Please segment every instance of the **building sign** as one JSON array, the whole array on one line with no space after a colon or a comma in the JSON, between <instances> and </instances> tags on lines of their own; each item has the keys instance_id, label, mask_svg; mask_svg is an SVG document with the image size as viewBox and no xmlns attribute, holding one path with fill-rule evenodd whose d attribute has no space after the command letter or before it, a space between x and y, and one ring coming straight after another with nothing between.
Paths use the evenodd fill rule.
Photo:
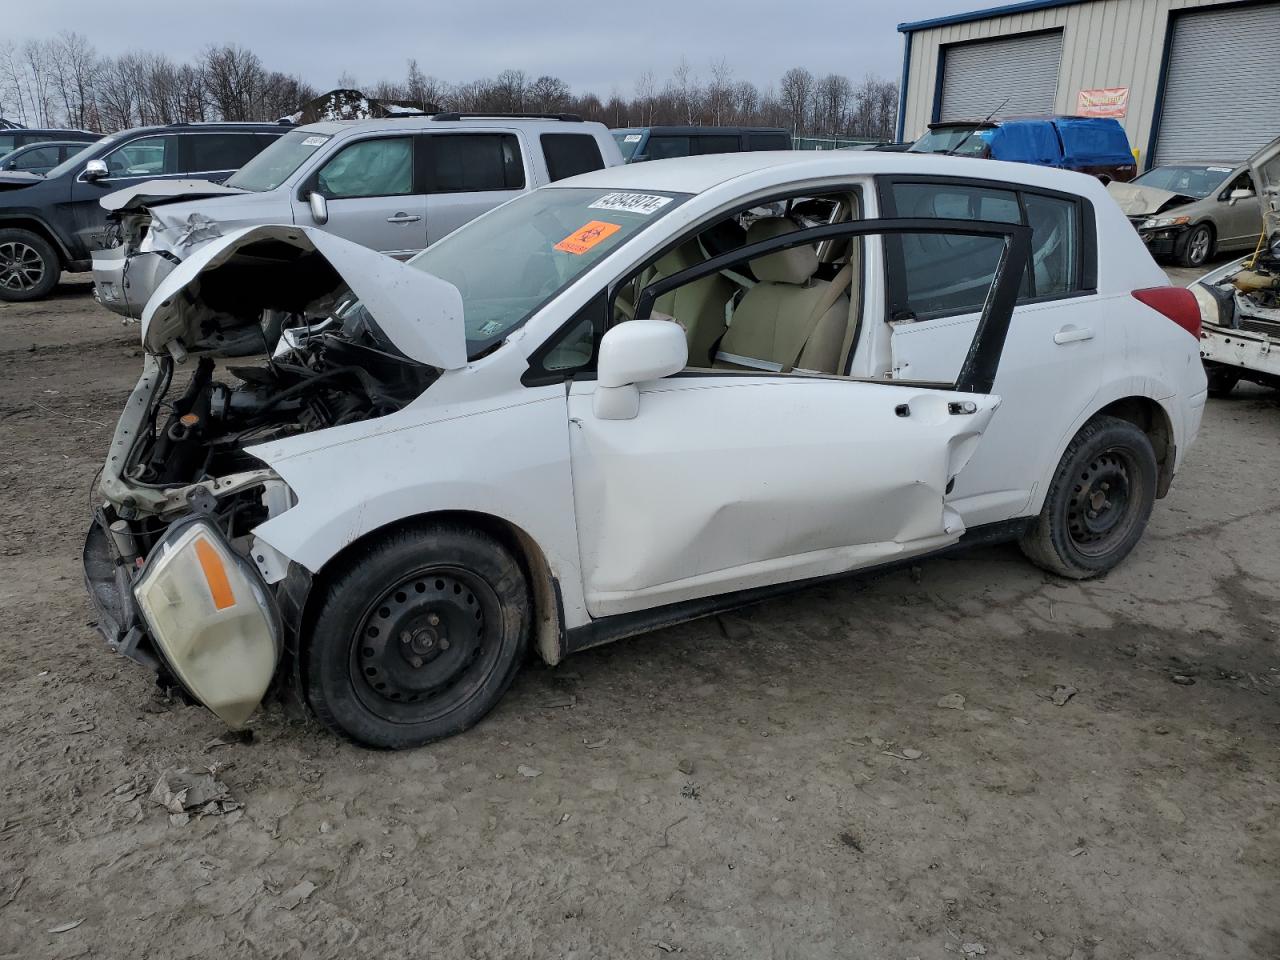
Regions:
<instances>
[{"instance_id":1,"label":"building sign","mask_svg":"<svg viewBox=\"0 0 1280 960\"><path fill-rule=\"evenodd\" d=\"M1122 118L1126 117L1129 92L1129 87L1083 89L1078 93L1076 113L1081 116Z\"/></svg>"}]
</instances>

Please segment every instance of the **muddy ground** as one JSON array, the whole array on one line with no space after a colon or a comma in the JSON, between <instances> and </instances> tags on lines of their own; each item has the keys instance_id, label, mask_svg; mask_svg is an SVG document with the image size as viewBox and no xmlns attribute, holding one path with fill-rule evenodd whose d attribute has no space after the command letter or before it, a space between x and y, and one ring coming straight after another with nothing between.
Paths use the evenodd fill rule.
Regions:
<instances>
[{"instance_id":1,"label":"muddy ground","mask_svg":"<svg viewBox=\"0 0 1280 960\"><path fill-rule=\"evenodd\" d=\"M205 710L158 701L145 671L109 653L92 628L78 560L93 480L119 408L140 367L136 333L97 308L81 284L40 305L0 305L0 613L0 957L503 957L794 957L1267 958L1280 956L1280 577L1280 401L1255 387L1209 405L1199 441L1133 557L1106 580L1076 585L1044 576L1010 547L987 548L866 583L844 582L576 656L555 670L529 665L497 712L472 732L427 749L393 755L355 748L279 708L258 717L252 744L215 745L223 729ZM226 812L175 823L147 794L166 769L211 767L230 793ZM1055 684L1078 690L1064 705L1051 702Z\"/></svg>"}]
</instances>

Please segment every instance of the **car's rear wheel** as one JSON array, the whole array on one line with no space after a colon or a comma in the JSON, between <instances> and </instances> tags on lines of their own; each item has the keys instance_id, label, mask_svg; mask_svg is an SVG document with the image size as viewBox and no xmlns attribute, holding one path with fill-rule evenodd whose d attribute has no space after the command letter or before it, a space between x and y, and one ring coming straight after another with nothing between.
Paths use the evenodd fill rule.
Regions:
<instances>
[{"instance_id":1,"label":"car's rear wheel","mask_svg":"<svg viewBox=\"0 0 1280 960\"><path fill-rule=\"evenodd\" d=\"M508 549L491 535L448 522L403 529L357 550L328 584L304 658L304 680L308 702L325 725L361 744L385 748L415 747L468 729L492 709L511 684L523 658L530 623L528 589L520 564Z\"/></svg>"},{"instance_id":2,"label":"car's rear wheel","mask_svg":"<svg viewBox=\"0 0 1280 960\"><path fill-rule=\"evenodd\" d=\"M0 301L21 302L42 299L50 293L58 282L61 266L57 253L46 239L33 232L15 228L0 229Z\"/></svg>"},{"instance_id":3,"label":"car's rear wheel","mask_svg":"<svg viewBox=\"0 0 1280 960\"><path fill-rule=\"evenodd\" d=\"M1130 422L1109 416L1098 416L1087 423L1068 445L1055 472L1041 514L1020 542L1024 554L1041 568L1071 579L1086 579L1107 573L1123 560L1142 536L1154 503L1157 477L1157 464L1151 442L1144 432Z\"/></svg>"},{"instance_id":4,"label":"car's rear wheel","mask_svg":"<svg viewBox=\"0 0 1280 960\"><path fill-rule=\"evenodd\" d=\"M1183 239L1178 255L1179 262L1184 266L1193 267L1200 267L1211 257L1214 250L1214 236L1212 228L1206 224L1201 224L1192 228Z\"/></svg>"},{"instance_id":5,"label":"car's rear wheel","mask_svg":"<svg viewBox=\"0 0 1280 960\"><path fill-rule=\"evenodd\" d=\"M1220 398L1228 396L1237 385L1241 378L1238 371L1230 367L1215 364L1206 366L1207 386L1209 396Z\"/></svg>"}]
</instances>

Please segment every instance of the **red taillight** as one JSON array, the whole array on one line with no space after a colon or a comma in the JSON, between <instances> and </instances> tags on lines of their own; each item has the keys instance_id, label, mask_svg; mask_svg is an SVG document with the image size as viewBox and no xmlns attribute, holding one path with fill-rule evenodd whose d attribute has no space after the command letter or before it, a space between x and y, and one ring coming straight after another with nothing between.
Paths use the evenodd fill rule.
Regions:
<instances>
[{"instance_id":1,"label":"red taillight","mask_svg":"<svg viewBox=\"0 0 1280 960\"><path fill-rule=\"evenodd\" d=\"M1201 313L1199 305L1193 293L1185 287L1167 286L1132 290L1133 297L1164 315L1199 340L1201 331Z\"/></svg>"}]
</instances>

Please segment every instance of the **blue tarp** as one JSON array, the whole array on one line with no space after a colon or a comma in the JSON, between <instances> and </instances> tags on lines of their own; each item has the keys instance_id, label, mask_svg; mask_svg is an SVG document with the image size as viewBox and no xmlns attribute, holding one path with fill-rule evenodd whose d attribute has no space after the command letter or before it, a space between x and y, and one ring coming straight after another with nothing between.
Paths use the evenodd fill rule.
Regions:
<instances>
[{"instance_id":1,"label":"blue tarp","mask_svg":"<svg viewBox=\"0 0 1280 960\"><path fill-rule=\"evenodd\" d=\"M983 137L990 145L993 159L1069 168L1091 165L1120 165L1134 162L1124 130L1116 120L1109 118L1062 118L1050 120L1005 120L996 129L983 131Z\"/></svg>"}]
</instances>

